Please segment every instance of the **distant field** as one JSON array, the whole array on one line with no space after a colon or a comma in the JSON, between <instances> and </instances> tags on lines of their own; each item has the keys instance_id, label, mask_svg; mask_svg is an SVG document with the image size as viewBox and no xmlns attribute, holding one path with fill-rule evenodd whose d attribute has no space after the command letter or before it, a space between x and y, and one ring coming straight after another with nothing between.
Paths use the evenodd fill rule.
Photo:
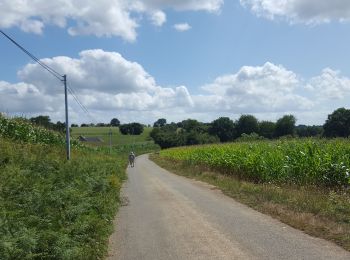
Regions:
<instances>
[{"instance_id":1,"label":"distant field","mask_svg":"<svg viewBox=\"0 0 350 260\"><path fill-rule=\"evenodd\" d=\"M140 135L122 135L120 132L118 127L74 127L73 126L71 136L77 138L80 136L91 137L97 137L101 138L104 142L95 144L93 145L102 146L109 146L109 132L112 131L112 146L121 145L132 144L149 143L153 143L153 141L149 135L152 129L152 128L148 127L144 128L144 132Z\"/></svg>"}]
</instances>

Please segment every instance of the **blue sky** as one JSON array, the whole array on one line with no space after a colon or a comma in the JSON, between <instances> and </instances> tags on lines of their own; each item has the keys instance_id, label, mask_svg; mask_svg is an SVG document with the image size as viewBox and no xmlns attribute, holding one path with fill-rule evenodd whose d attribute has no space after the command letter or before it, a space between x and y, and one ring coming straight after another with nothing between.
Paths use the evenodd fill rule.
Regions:
<instances>
[{"instance_id":1,"label":"blue sky","mask_svg":"<svg viewBox=\"0 0 350 260\"><path fill-rule=\"evenodd\" d=\"M221 116L237 119L241 114L253 114L260 120L275 120L285 114L294 114L300 124L323 124L328 114L338 107L348 107L350 88L350 67L347 55L350 44L350 3L345 0L330 1L324 0L290 0L284 1L260 0L178 0L105 0L97 4L86 0L84 4L64 6L68 1L56 1L53 7L45 1L38 1L34 4L27 1L19 5L19 1L0 0L0 28L57 71L67 74L70 85L96 122L109 122L111 118L117 117L123 122L136 121L149 124L162 116L172 122L190 118L209 122ZM29 65L33 62L2 36L0 42L0 110L9 114L31 116L42 114L50 115L53 120L63 120L62 85L36 65ZM93 121L70 98L71 122L79 123Z\"/></svg>"}]
</instances>

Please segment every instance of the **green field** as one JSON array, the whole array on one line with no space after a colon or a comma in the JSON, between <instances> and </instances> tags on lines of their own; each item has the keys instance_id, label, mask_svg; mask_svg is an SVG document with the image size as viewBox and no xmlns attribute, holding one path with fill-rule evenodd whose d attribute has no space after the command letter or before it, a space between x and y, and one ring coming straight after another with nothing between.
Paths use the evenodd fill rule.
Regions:
<instances>
[{"instance_id":1,"label":"green field","mask_svg":"<svg viewBox=\"0 0 350 260\"><path fill-rule=\"evenodd\" d=\"M112 146L125 145L132 144L153 143L153 142L149 135L152 129L153 128L145 127L142 135L122 135L120 132L118 127L73 127L70 135L74 138L78 138L79 136L92 137L98 137L104 141L101 143L94 143L91 145L102 146L109 146L110 138L109 134L111 130L112 133Z\"/></svg>"}]
</instances>

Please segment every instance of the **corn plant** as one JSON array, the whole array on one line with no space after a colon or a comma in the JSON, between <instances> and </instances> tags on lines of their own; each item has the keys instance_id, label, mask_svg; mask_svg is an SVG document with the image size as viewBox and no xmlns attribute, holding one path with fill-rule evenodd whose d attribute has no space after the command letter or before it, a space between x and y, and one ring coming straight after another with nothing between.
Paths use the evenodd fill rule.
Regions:
<instances>
[{"instance_id":1,"label":"corn plant","mask_svg":"<svg viewBox=\"0 0 350 260\"><path fill-rule=\"evenodd\" d=\"M173 160L182 161L190 164L199 165L247 180L264 183L287 183L299 185L317 185L335 187L342 187L350 185L350 143L349 139L335 139L331 140L313 139L299 139L294 140L266 141L247 142L226 144L175 148L161 151L160 156Z\"/></svg>"},{"instance_id":2,"label":"corn plant","mask_svg":"<svg viewBox=\"0 0 350 260\"><path fill-rule=\"evenodd\" d=\"M27 143L37 143L55 145L62 145L65 143L65 139L63 135L57 132L40 127L34 125L22 118L17 118L11 119L0 116L0 137L2 137L16 141L19 141ZM72 146L80 146L77 140L72 140L71 142Z\"/></svg>"}]
</instances>

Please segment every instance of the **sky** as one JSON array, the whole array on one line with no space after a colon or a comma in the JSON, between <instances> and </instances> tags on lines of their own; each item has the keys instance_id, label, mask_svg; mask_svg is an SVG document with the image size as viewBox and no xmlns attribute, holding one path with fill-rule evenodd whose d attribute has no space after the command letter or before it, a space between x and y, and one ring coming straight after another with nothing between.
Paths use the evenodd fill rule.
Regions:
<instances>
[{"instance_id":1,"label":"sky","mask_svg":"<svg viewBox=\"0 0 350 260\"><path fill-rule=\"evenodd\" d=\"M225 115L236 121L242 114L252 114L260 120L275 121L283 115L292 114L297 118L297 124L321 125L334 110L340 107L349 107L350 97L350 1L346 0L109 0L58 0L54 1L38 0L0 0L0 29L10 36L46 64L62 75L67 75L68 85L88 113L81 108L73 96L69 96L70 123L110 122L111 118L117 118L123 123L136 122L151 124L161 117L176 122L190 118L205 122L210 122ZM64 88L62 83L33 61L7 39L0 34L0 111L12 116L26 116L49 115L53 121L64 121Z\"/></svg>"}]
</instances>

